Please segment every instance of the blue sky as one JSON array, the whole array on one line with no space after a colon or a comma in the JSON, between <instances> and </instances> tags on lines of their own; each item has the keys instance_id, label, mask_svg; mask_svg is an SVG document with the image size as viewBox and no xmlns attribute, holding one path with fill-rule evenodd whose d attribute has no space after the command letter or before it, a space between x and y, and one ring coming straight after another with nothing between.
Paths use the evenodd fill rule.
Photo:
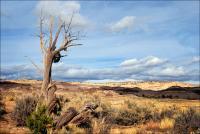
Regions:
<instances>
[{"instance_id":1,"label":"blue sky","mask_svg":"<svg viewBox=\"0 0 200 134\"><path fill-rule=\"evenodd\" d=\"M39 44L39 39L35 35L38 34L38 12L42 9L47 16L50 15L62 17L66 22L71 12L75 10L76 14L73 22L74 28L82 31L86 37L79 41L85 45L70 49L60 63L54 65L53 78L59 80L88 81L86 80L169 80L199 82L199 64L200 60L199 53L199 1L132 1L56 1L50 2L46 1L1 1L1 78L10 79L30 78L37 79L41 78L34 67L27 58L26 55L42 68L42 59Z\"/></svg>"}]
</instances>

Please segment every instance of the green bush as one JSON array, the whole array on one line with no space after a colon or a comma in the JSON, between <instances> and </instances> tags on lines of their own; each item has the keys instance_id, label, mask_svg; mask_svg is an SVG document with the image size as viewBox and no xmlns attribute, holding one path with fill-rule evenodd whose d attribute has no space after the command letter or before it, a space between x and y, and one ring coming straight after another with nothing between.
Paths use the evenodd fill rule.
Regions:
<instances>
[{"instance_id":1,"label":"green bush","mask_svg":"<svg viewBox=\"0 0 200 134\"><path fill-rule=\"evenodd\" d=\"M27 117L35 110L37 103L37 99L33 97L29 96L21 99L16 100L16 107L14 108L13 117L13 118L16 122L18 126L25 126Z\"/></svg>"},{"instance_id":2,"label":"green bush","mask_svg":"<svg viewBox=\"0 0 200 134\"><path fill-rule=\"evenodd\" d=\"M174 131L174 132L178 134L182 133L180 134L196 133L200 133L200 113L191 108L186 111L182 112L175 118Z\"/></svg>"},{"instance_id":3,"label":"green bush","mask_svg":"<svg viewBox=\"0 0 200 134\"><path fill-rule=\"evenodd\" d=\"M51 117L50 117L46 114L47 112L47 110L45 106L38 106L38 108L27 118L26 123L27 127L29 127L31 131L35 134L46 134L47 132L47 125L51 125L53 121Z\"/></svg>"}]
</instances>

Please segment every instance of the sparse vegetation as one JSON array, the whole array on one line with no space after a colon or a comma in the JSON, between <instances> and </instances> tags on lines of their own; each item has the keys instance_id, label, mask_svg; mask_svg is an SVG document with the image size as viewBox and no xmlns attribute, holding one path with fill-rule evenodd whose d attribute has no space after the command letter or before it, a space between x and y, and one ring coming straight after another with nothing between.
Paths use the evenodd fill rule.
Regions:
<instances>
[{"instance_id":1,"label":"sparse vegetation","mask_svg":"<svg viewBox=\"0 0 200 134\"><path fill-rule=\"evenodd\" d=\"M91 128L93 133L98 134L108 134L109 133L111 128L111 124L110 124L109 120L106 119L106 118L103 118L99 119L97 121L97 119L92 122L92 128Z\"/></svg>"},{"instance_id":2,"label":"sparse vegetation","mask_svg":"<svg viewBox=\"0 0 200 134\"><path fill-rule=\"evenodd\" d=\"M5 110L4 106L2 105L4 104L0 104L0 118L6 113Z\"/></svg>"},{"instance_id":3,"label":"sparse vegetation","mask_svg":"<svg viewBox=\"0 0 200 134\"><path fill-rule=\"evenodd\" d=\"M14 108L13 117L13 118L16 122L18 126L25 126L27 117L35 110L37 103L37 99L33 97L29 96L25 97L24 97L20 99L16 100L16 107Z\"/></svg>"},{"instance_id":4,"label":"sparse vegetation","mask_svg":"<svg viewBox=\"0 0 200 134\"><path fill-rule=\"evenodd\" d=\"M0 95L0 118L6 113L4 105L2 102L2 95Z\"/></svg>"},{"instance_id":5,"label":"sparse vegetation","mask_svg":"<svg viewBox=\"0 0 200 134\"><path fill-rule=\"evenodd\" d=\"M41 105L39 105L36 110L32 113L31 114L26 120L26 124L28 128L30 128L31 131L35 134L46 134L47 132L47 125L50 125L51 126L53 122L52 118L47 115L47 110L45 106Z\"/></svg>"},{"instance_id":6,"label":"sparse vegetation","mask_svg":"<svg viewBox=\"0 0 200 134\"><path fill-rule=\"evenodd\" d=\"M183 111L180 113L179 114L175 120L174 129L175 133L180 133L184 134L193 133L200 133L200 112L192 108L187 109L189 110Z\"/></svg>"},{"instance_id":7,"label":"sparse vegetation","mask_svg":"<svg viewBox=\"0 0 200 134\"><path fill-rule=\"evenodd\" d=\"M124 109L123 111L123 109L118 112L117 113L117 114L114 120L114 123L119 125L123 125L127 126L134 125L147 122L148 121L153 118L153 115L150 113L152 113L148 107L142 107L136 106L136 107L129 109Z\"/></svg>"},{"instance_id":8,"label":"sparse vegetation","mask_svg":"<svg viewBox=\"0 0 200 134\"><path fill-rule=\"evenodd\" d=\"M160 128L165 130L166 129L172 129L174 127L174 123L175 123L174 119L165 117L165 118L161 120L160 124Z\"/></svg>"},{"instance_id":9,"label":"sparse vegetation","mask_svg":"<svg viewBox=\"0 0 200 134\"><path fill-rule=\"evenodd\" d=\"M92 113L92 118L87 118L87 124L74 124L70 121L60 128L55 130L55 119L61 116L58 114L53 114L53 118L49 117L49 116L46 112L46 108L40 111L44 112L38 112L35 107L32 113L31 112L26 121L26 125L30 130L26 129L26 134L31 131L37 133L55 132L60 133L79 133L84 134L88 133L103 134L121 133L125 134L136 133L178 133L184 129L185 133L191 132L198 133L198 129L199 111L200 105L198 101L190 100L160 99L156 99L139 97L132 95L120 95L113 91L89 90L71 89L66 90L68 91L61 90L55 93L62 107L61 114L62 116L70 107L74 107L79 114L83 110L83 106L91 102L98 104L98 108ZM25 92L18 92L12 91L9 95L13 94L13 96L17 97L22 99L16 99L15 101L11 101L5 97L9 94L4 94L2 104L5 104L7 110L14 111L10 107L15 105L16 101L16 108L20 100L25 100L26 97L21 98L20 96L27 95L28 90ZM34 91L34 90L29 94L31 98L36 98L31 96L33 93L37 93L38 90ZM188 112L189 107L194 107L192 112ZM190 123L184 123L186 119ZM26 103L22 103L24 108ZM10 130L6 129L6 132L10 132ZM15 91L21 91L19 88ZM15 132L14 128L11 132ZM56 112L59 110L55 108ZM20 129L19 126L15 128ZM0 132L4 132L2 129ZM54 122L52 125L52 121Z\"/></svg>"}]
</instances>

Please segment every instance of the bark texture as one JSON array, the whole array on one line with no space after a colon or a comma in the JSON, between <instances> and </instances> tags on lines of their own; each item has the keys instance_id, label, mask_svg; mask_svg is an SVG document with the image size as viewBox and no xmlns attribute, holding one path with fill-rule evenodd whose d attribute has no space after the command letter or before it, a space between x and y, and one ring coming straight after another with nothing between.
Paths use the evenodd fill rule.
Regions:
<instances>
[{"instance_id":1,"label":"bark texture","mask_svg":"<svg viewBox=\"0 0 200 134\"><path fill-rule=\"evenodd\" d=\"M67 51L68 48L74 46L83 45L74 43L74 41L79 39L79 31L76 35L72 34L71 30L71 26L73 15L72 16L70 22L66 25L64 21L59 20L58 27L54 39L53 36L53 24L54 20L52 17L50 18L49 31L49 35L48 39L45 40L45 36L46 34L43 28L44 17L40 17L40 36L39 34L40 40L40 45L43 55L43 61L44 66L43 71L43 80L41 89L42 93L42 97L43 95L45 99L45 101L47 104L51 101L52 94L49 94L50 92L54 94L56 88L48 88L52 86L52 64L55 63L59 62L61 57L64 57L59 53L62 51ZM63 42L58 48L57 43L57 42L59 38L61 32L63 32ZM49 91L52 90L54 91Z\"/></svg>"},{"instance_id":2,"label":"bark texture","mask_svg":"<svg viewBox=\"0 0 200 134\"><path fill-rule=\"evenodd\" d=\"M64 126L72 120L78 113L74 108L70 107L63 115L59 117L56 123L56 127L54 128L59 129L63 127L61 126Z\"/></svg>"}]
</instances>

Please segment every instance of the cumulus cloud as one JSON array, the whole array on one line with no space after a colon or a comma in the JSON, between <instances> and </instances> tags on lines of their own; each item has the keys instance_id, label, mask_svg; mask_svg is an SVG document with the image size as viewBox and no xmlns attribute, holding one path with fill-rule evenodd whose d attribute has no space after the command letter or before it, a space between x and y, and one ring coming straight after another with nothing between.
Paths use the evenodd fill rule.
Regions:
<instances>
[{"instance_id":1,"label":"cumulus cloud","mask_svg":"<svg viewBox=\"0 0 200 134\"><path fill-rule=\"evenodd\" d=\"M72 26L77 27L83 27L87 26L89 22L88 21L84 16L80 14L80 8L81 8L80 4L76 1L41 1L37 4L36 8L36 12L39 14L42 12L45 16L52 16L61 18L61 19L67 23L69 23L72 16L73 13L73 19Z\"/></svg>"},{"instance_id":2,"label":"cumulus cloud","mask_svg":"<svg viewBox=\"0 0 200 134\"><path fill-rule=\"evenodd\" d=\"M67 65L63 63L54 64L53 67L53 79L57 80L78 81L103 81L107 80L111 81L142 80L164 80L187 81L198 81L199 79L199 69L193 69L182 66L181 65L177 66L170 63L166 62L167 60L163 59L153 56L149 56L141 59L131 59L123 61L118 67L112 68L88 68L72 65ZM8 79L28 78L37 79L41 79L42 77L41 75L37 74L36 70L33 66L23 65L19 65L21 66L6 67L2 67L1 72L1 78Z\"/></svg>"},{"instance_id":3,"label":"cumulus cloud","mask_svg":"<svg viewBox=\"0 0 200 134\"><path fill-rule=\"evenodd\" d=\"M200 63L200 56L194 56L191 61L191 63Z\"/></svg>"},{"instance_id":4,"label":"cumulus cloud","mask_svg":"<svg viewBox=\"0 0 200 134\"><path fill-rule=\"evenodd\" d=\"M180 66L181 67L171 66L170 67L166 67L158 69L156 69L148 71L149 76L150 75L157 76L168 76L175 77L182 76L186 74L186 72L184 68Z\"/></svg>"},{"instance_id":5,"label":"cumulus cloud","mask_svg":"<svg viewBox=\"0 0 200 134\"><path fill-rule=\"evenodd\" d=\"M27 65L17 65L15 66L2 66L0 72L1 70L0 75L1 73L0 78L1 79L39 79L43 78L41 76L33 66Z\"/></svg>"},{"instance_id":6,"label":"cumulus cloud","mask_svg":"<svg viewBox=\"0 0 200 134\"><path fill-rule=\"evenodd\" d=\"M163 68L165 69L161 70L160 74L162 75L171 76L180 76L185 74L185 69L184 71L183 67L169 67L167 68Z\"/></svg>"},{"instance_id":7,"label":"cumulus cloud","mask_svg":"<svg viewBox=\"0 0 200 134\"><path fill-rule=\"evenodd\" d=\"M110 24L110 30L113 32L117 32L121 31L125 29L130 29L134 24L135 18L137 17L133 16L126 16L124 17L117 22L116 22L112 24Z\"/></svg>"},{"instance_id":8,"label":"cumulus cloud","mask_svg":"<svg viewBox=\"0 0 200 134\"><path fill-rule=\"evenodd\" d=\"M165 62L166 62L166 60L158 58L158 57L153 56L149 56L142 59L137 60L139 59L130 59L123 61L120 65L125 67L132 66L136 66L140 67L145 66L153 66L161 64Z\"/></svg>"}]
</instances>

